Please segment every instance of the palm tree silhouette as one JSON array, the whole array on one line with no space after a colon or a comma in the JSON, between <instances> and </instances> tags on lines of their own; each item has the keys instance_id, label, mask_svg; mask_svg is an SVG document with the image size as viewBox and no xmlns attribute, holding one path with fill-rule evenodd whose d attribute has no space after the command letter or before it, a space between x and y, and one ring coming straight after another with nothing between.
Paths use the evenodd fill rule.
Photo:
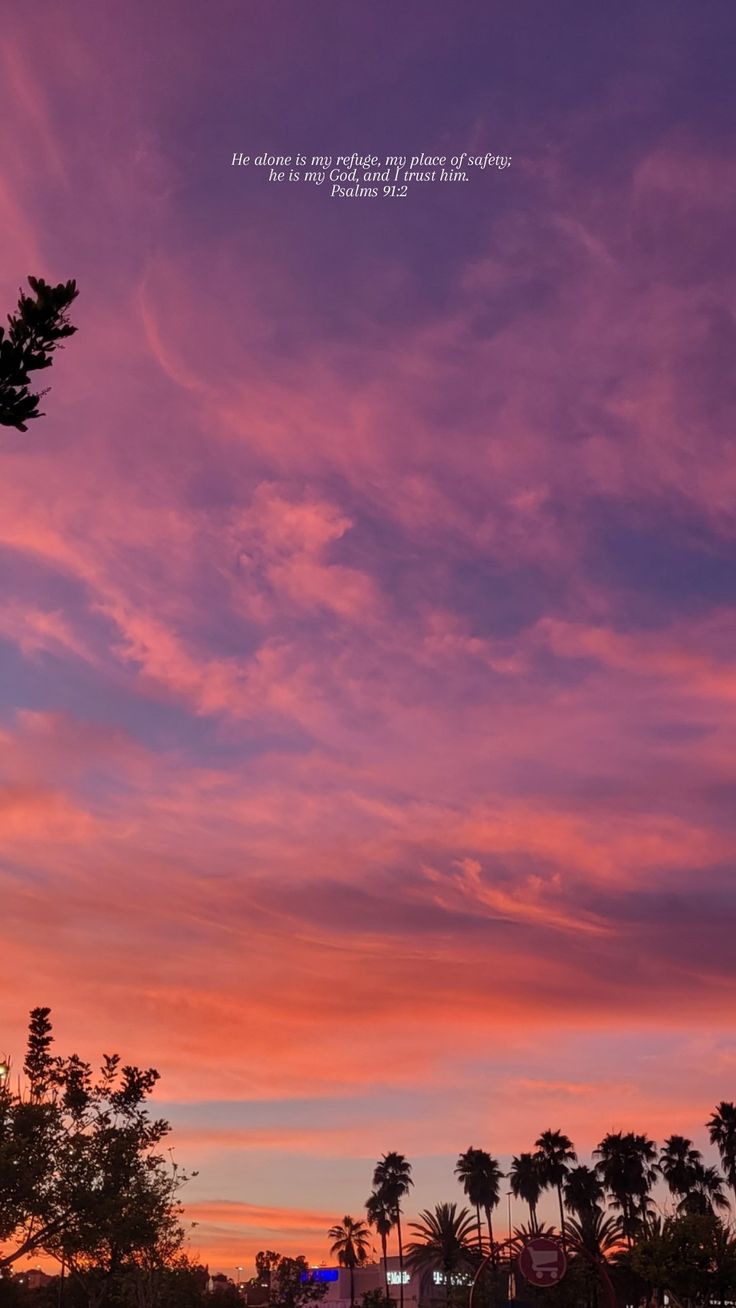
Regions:
<instances>
[{"instance_id":1,"label":"palm tree silhouette","mask_svg":"<svg viewBox=\"0 0 736 1308\"><path fill-rule=\"evenodd\" d=\"M713 1112L707 1124L711 1143L717 1146L726 1180L736 1195L736 1105L731 1102L722 1101Z\"/></svg>"},{"instance_id":2,"label":"palm tree silhouette","mask_svg":"<svg viewBox=\"0 0 736 1308\"><path fill-rule=\"evenodd\" d=\"M400 1303L402 1308L404 1303L404 1289L403 1274L404 1266L401 1224L401 1201L413 1184L411 1176L411 1166L403 1154L390 1152L383 1155L374 1169L373 1184L374 1190L381 1196L392 1215L397 1231L400 1277Z\"/></svg>"},{"instance_id":3,"label":"palm tree silhouette","mask_svg":"<svg viewBox=\"0 0 736 1308\"><path fill-rule=\"evenodd\" d=\"M602 1201L604 1197L604 1189L596 1170L585 1165L579 1165L569 1170L563 1184L564 1199L567 1209L581 1221L586 1220L602 1210Z\"/></svg>"},{"instance_id":4,"label":"palm tree silhouette","mask_svg":"<svg viewBox=\"0 0 736 1308\"><path fill-rule=\"evenodd\" d=\"M537 1212L537 1206L541 1195L542 1187L538 1161L535 1155L528 1152L513 1157L510 1170L508 1176L511 1190L514 1196L523 1200L528 1205L530 1213L530 1226L533 1232L538 1229Z\"/></svg>"},{"instance_id":5,"label":"palm tree silhouette","mask_svg":"<svg viewBox=\"0 0 736 1308\"><path fill-rule=\"evenodd\" d=\"M562 1240L565 1244L565 1218L562 1191L563 1182L569 1171L568 1163L578 1161L571 1139L561 1131L551 1129L543 1132L535 1142L541 1183L543 1187L550 1187L556 1189L558 1197Z\"/></svg>"},{"instance_id":6,"label":"palm tree silhouette","mask_svg":"<svg viewBox=\"0 0 736 1308\"><path fill-rule=\"evenodd\" d=\"M328 1231L328 1238L333 1241L329 1251L333 1254L337 1254L340 1265L350 1269L350 1298L351 1308L354 1308L355 1299L354 1286L354 1268L366 1262L370 1250L368 1226L361 1220L354 1220L350 1215L343 1216L342 1225L335 1225Z\"/></svg>"},{"instance_id":7,"label":"palm tree silhouette","mask_svg":"<svg viewBox=\"0 0 736 1308\"><path fill-rule=\"evenodd\" d=\"M598 1159L597 1169L605 1189L611 1196L613 1205L621 1214L623 1231L630 1248L636 1228L646 1220L651 1187L658 1174L656 1144L645 1135L632 1132L608 1132L593 1152Z\"/></svg>"},{"instance_id":8,"label":"palm tree silhouette","mask_svg":"<svg viewBox=\"0 0 736 1308\"><path fill-rule=\"evenodd\" d=\"M446 1303L449 1303L451 1287L455 1278L464 1271L470 1272L477 1265L477 1256L473 1257L470 1239L474 1226L474 1219L468 1209L463 1208L458 1212L456 1203L440 1203L433 1211L425 1210L420 1213L419 1222L409 1224L416 1237L407 1247L408 1261L411 1267L426 1276L428 1272L439 1271L443 1274Z\"/></svg>"},{"instance_id":9,"label":"palm tree silhouette","mask_svg":"<svg viewBox=\"0 0 736 1308\"><path fill-rule=\"evenodd\" d=\"M623 1234L621 1219L618 1215L606 1215L599 1207L590 1212L583 1218L571 1218L568 1224L568 1232L572 1240L582 1246L597 1260L603 1260L620 1248Z\"/></svg>"},{"instance_id":10,"label":"palm tree silhouette","mask_svg":"<svg viewBox=\"0 0 736 1308\"><path fill-rule=\"evenodd\" d=\"M506 1242L510 1257L518 1255L521 1251L524 1245L534 1238L543 1237L547 1239L556 1239L559 1233L554 1226L537 1221L533 1225L531 1221L514 1227L510 1240Z\"/></svg>"},{"instance_id":11,"label":"palm tree silhouette","mask_svg":"<svg viewBox=\"0 0 736 1308\"><path fill-rule=\"evenodd\" d=\"M369 1197L365 1204L368 1222L375 1229L381 1240L382 1255L384 1272L386 1299L390 1298L387 1261L387 1240L394 1223L393 1214L384 1197L380 1192L374 1192Z\"/></svg>"},{"instance_id":12,"label":"palm tree silhouette","mask_svg":"<svg viewBox=\"0 0 736 1308\"><path fill-rule=\"evenodd\" d=\"M724 1178L715 1166L706 1166L700 1161L695 1168L693 1183L690 1190L678 1206L678 1211L693 1215L714 1216L716 1208L723 1211L729 1208L729 1202L723 1188Z\"/></svg>"},{"instance_id":13,"label":"palm tree silhouette","mask_svg":"<svg viewBox=\"0 0 736 1308\"><path fill-rule=\"evenodd\" d=\"M496 1159L484 1150L470 1147L458 1159L455 1169L455 1174L462 1183L466 1195L476 1209L477 1219L477 1238L479 1251L483 1252L483 1245L481 1229L481 1208L485 1213L488 1227L489 1245L493 1266L497 1264L497 1252L493 1234L492 1211L500 1202L500 1182L504 1175Z\"/></svg>"},{"instance_id":14,"label":"palm tree silhouette","mask_svg":"<svg viewBox=\"0 0 736 1308\"><path fill-rule=\"evenodd\" d=\"M681 1135L673 1134L664 1143L660 1152L659 1169L667 1184L670 1191L678 1200L678 1208L685 1202L694 1189L698 1174L698 1170L703 1168L702 1154L693 1145L692 1140Z\"/></svg>"}]
</instances>

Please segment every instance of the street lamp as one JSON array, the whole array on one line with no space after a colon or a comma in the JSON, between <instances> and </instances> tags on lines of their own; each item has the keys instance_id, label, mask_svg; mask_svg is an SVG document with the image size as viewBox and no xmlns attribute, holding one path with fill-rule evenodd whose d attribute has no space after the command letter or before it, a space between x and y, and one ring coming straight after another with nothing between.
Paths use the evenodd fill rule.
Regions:
<instances>
[{"instance_id":1,"label":"street lamp","mask_svg":"<svg viewBox=\"0 0 736 1308\"><path fill-rule=\"evenodd\" d=\"M241 1265L236 1268L237 1276L237 1284L239 1288L241 1281L241 1274L244 1269Z\"/></svg>"}]
</instances>

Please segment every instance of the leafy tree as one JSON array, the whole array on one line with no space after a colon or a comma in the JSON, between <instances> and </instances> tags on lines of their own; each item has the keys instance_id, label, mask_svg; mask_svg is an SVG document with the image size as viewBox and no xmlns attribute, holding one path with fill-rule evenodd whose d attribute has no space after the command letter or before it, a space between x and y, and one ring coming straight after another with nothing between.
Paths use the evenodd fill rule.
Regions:
<instances>
[{"instance_id":1,"label":"leafy tree","mask_svg":"<svg viewBox=\"0 0 736 1308\"><path fill-rule=\"evenodd\" d=\"M458 1157L455 1174L463 1184L463 1188L470 1202L476 1208L478 1249L482 1252L483 1247L480 1215L482 1209L485 1214L488 1228L489 1247L494 1267L497 1262L497 1251L493 1236L492 1211L500 1202L500 1182L504 1175L496 1159L484 1150L471 1147Z\"/></svg>"},{"instance_id":2,"label":"leafy tree","mask_svg":"<svg viewBox=\"0 0 736 1308\"><path fill-rule=\"evenodd\" d=\"M411 1268L426 1276L430 1272L438 1271L442 1272L445 1291L445 1302L449 1303L452 1284L463 1273L471 1273L477 1265L477 1254L474 1258L471 1242L474 1220L468 1209L463 1208L458 1212L456 1203L442 1203L437 1205L433 1211L427 1210L422 1211L418 1222L409 1224L416 1237L407 1247L407 1260Z\"/></svg>"},{"instance_id":3,"label":"leafy tree","mask_svg":"<svg viewBox=\"0 0 736 1308\"><path fill-rule=\"evenodd\" d=\"M402 1308L404 1303L404 1292L403 1275L404 1263L401 1224L401 1202L413 1184L410 1165L405 1156L396 1152L390 1152L383 1155L374 1169L373 1182L374 1189L381 1197L392 1214L397 1233L400 1276L400 1303Z\"/></svg>"},{"instance_id":4,"label":"leafy tree","mask_svg":"<svg viewBox=\"0 0 736 1308\"><path fill-rule=\"evenodd\" d=\"M563 1243L565 1238L565 1217L562 1192L563 1183L569 1171L569 1163L578 1161L572 1142L562 1131L552 1129L543 1132L535 1142L541 1186L554 1188L557 1192L560 1216L560 1224Z\"/></svg>"},{"instance_id":5,"label":"leafy tree","mask_svg":"<svg viewBox=\"0 0 736 1308\"><path fill-rule=\"evenodd\" d=\"M55 351L61 347L60 342L75 333L77 329L69 323L68 310L79 292L73 280L52 287L42 279L28 276L28 282L34 295L29 296L20 291L16 313L8 316L8 330L0 326L0 425L13 427L22 432L27 431L27 422L41 416L38 406L45 391L32 394L30 372L51 368Z\"/></svg>"},{"instance_id":6,"label":"leafy tree","mask_svg":"<svg viewBox=\"0 0 736 1308\"><path fill-rule=\"evenodd\" d=\"M727 1182L736 1196L736 1103L722 1101L713 1112L707 1124L711 1143L715 1145L718 1149L724 1174Z\"/></svg>"},{"instance_id":7,"label":"leafy tree","mask_svg":"<svg viewBox=\"0 0 736 1308\"><path fill-rule=\"evenodd\" d=\"M9 1071L0 1082L0 1271L8 1270L18 1259L36 1252L61 1227L65 1215L58 1196L58 1166L63 1156L63 1147L76 1128L73 1115L65 1111L68 1096L64 1091L64 1067L50 1052L52 1039L48 1008L36 1008L31 1014L24 1071L27 1079L26 1093L12 1092Z\"/></svg>"},{"instance_id":8,"label":"leafy tree","mask_svg":"<svg viewBox=\"0 0 736 1308\"><path fill-rule=\"evenodd\" d=\"M365 1204L367 1219L370 1225L374 1227L381 1241L386 1297L390 1300L387 1260L387 1240L394 1223L393 1211L389 1205L384 1194L377 1190L371 1194Z\"/></svg>"},{"instance_id":9,"label":"leafy tree","mask_svg":"<svg viewBox=\"0 0 736 1308\"><path fill-rule=\"evenodd\" d=\"M86 1287L91 1308L97 1308L110 1293L115 1281L134 1272L139 1287L154 1285L160 1272L179 1256L184 1237L178 1191L187 1178L157 1150L169 1130L167 1121L151 1118L146 1102L158 1079L158 1072L121 1065L117 1055L105 1059L99 1081L93 1082L90 1067L79 1064L74 1113L78 1130L68 1139L66 1153L61 1162L58 1189L60 1203L66 1215L61 1229L47 1240L45 1247L62 1259Z\"/></svg>"},{"instance_id":10,"label":"leafy tree","mask_svg":"<svg viewBox=\"0 0 736 1308\"><path fill-rule=\"evenodd\" d=\"M7 1247L0 1261L0 1267L9 1268L19 1257L42 1250L59 1258L83 1287L93 1308L119 1289L121 1283L136 1284L140 1308L154 1308L164 1268L178 1265L184 1233L177 1193L187 1177L163 1158L158 1149L169 1130L168 1122L150 1117L148 1100L159 1076L155 1070L120 1065L119 1056L106 1056L98 1078L76 1054L64 1059L52 1054L52 1030L47 1007L32 1011L25 1065L26 1087L13 1094L7 1077L0 1093L0 1236Z\"/></svg>"},{"instance_id":11,"label":"leafy tree","mask_svg":"<svg viewBox=\"0 0 736 1308\"><path fill-rule=\"evenodd\" d=\"M327 1292L328 1286L326 1282L317 1280L312 1274L306 1258L301 1255L294 1258L282 1256L271 1270L269 1302L277 1308L306 1308L321 1301Z\"/></svg>"},{"instance_id":12,"label":"leafy tree","mask_svg":"<svg viewBox=\"0 0 736 1308\"><path fill-rule=\"evenodd\" d=\"M533 1232L538 1229L537 1208L542 1190L539 1162L537 1156L528 1152L513 1157L509 1174L510 1187L514 1196L521 1199L528 1204L530 1214L530 1224Z\"/></svg>"},{"instance_id":13,"label":"leafy tree","mask_svg":"<svg viewBox=\"0 0 736 1308\"><path fill-rule=\"evenodd\" d=\"M281 1257L279 1253L269 1250L256 1252L255 1263L256 1279L264 1284L269 1284L271 1273L277 1266Z\"/></svg>"},{"instance_id":14,"label":"leafy tree","mask_svg":"<svg viewBox=\"0 0 736 1308\"><path fill-rule=\"evenodd\" d=\"M122 1286L122 1294L118 1293L117 1299L123 1298L131 1303L132 1308L203 1308L208 1278L207 1268L194 1263L185 1254L179 1254L168 1264L146 1261L131 1269Z\"/></svg>"},{"instance_id":15,"label":"leafy tree","mask_svg":"<svg viewBox=\"0 0 736 1308\"><path fill-rule=\"evenodd\" d=\"M388 1293L378 1289L372 1289L364 1293L361 1297L361 1308L392 1308L393 1301Z\"/></svg>"},{"instance_id":16,"label":"leafy tree","mask_svg":"<svg viewBox=\"0 0 736 1308\"><path fill-rule=\"evenodd\" d=\"M354 1273L355 1267L364 1265L367 1260L370 1249L368 1228L364 1222L345 1215L341 1225L335 1225L328 1231L328 1238L333 1241L329 1251L333 1254L337 1254L340 1265L348 1268L350 1273L350 1296L351 1308L354 1308L355 1300Z\"/></svg>"},{"instance_id":17,"label":"leafy tree","mask_svg":"<svg viewBox=\"0 0 736 1308\"><path fill-rule=\"evenodd\" d=\"M718 1219L711 1216L678 1215L654 1224L648 1232L642 1233L627 1257L632 1267L659 1299L667 1292L681 1303L707 1304L715 1297L724 1299L736 1290L736 1252L732 1236Z\"/></svg>"}]
</instances>

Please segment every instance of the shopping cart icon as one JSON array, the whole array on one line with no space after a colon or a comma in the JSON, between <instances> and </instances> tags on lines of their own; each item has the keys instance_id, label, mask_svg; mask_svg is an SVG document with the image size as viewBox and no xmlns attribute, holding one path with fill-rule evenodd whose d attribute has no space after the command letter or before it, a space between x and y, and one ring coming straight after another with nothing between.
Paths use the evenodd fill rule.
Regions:
<instances>
[{"instance_id":1,"label":"shopping cart icon","mask_svg":"<svg viewBox=\"0 0 736 1308\"><path fill-rule=\"evenodd\" d=\"M558 1251L556 1248L546 1249L530 1248L530 1254L533 1274L536 1280L543 1280L550 1274L556 1275L558 1266Z\"/></svg>"},{"instance_id":2,"label":"shopping cart icon","mask_svg":"<svg viewBox=\"0 0 736 1308\"><path fill-rule=\"evenodd\" d=\"M563 1248L556 1240L545 1237L535 1237L527 1242L520 1252L518 1265L521 1272L528 1281L539 1286L550 1286L555 1284L564 1276L567 1266L567 1259Z\"/></svg>"}]
</instances>

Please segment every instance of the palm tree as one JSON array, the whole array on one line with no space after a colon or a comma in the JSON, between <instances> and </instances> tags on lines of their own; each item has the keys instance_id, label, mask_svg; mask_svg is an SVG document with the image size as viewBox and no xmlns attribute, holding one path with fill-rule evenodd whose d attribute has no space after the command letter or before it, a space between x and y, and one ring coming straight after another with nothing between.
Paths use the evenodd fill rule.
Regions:
<instances>
[{"instance_id":1,"label":"palm tree","mask_svg":"<svg viewBox=\"0 0 736 1308\"><path fill-rule=\"evenodd\" d=\"M568 1163L578 1161L571 1140L561 1131L552 1129L543 1132L535 1142L542 1186L555 1188L558 1196L562 1240L564 1246L565 1238L565 1218L562 1191L562 1185L569 1171Z\"/></svg>"},{"instance_id":2,"label":"palm tree","mask_svg":"<svg viewBox=\"0 0 736 1308\"><path fill-rule=\"evenodd\" d=\"M420 1213L420 1221L409 1224L416 1237L407 1247L408 1261L411 1267L424 1275L430 1272L441 1271L443 1275L446 1303L449 1303L451 1286L462 1271L470 1272L476 1264L470 1243L475 1221L468 1209L462 1208L458 1213L456 1203L440 1203L433 1211L425 1210Z\"/></svg>"},{"instance_id":3,"label":"palm tree","mask_svg":"<svg viewBox=\"0 0 736 1308\"><path fill-rule=\"evenodd\" d=\"M616 1301L607 1266L611 1257L621 1252L623 1233L621 1219L617 1216L606 1216L598 1205L588 1209L584 1216L570 1218L567 1231L569 1245L573 1254L583 1255L580 1260L582 1275L582 1284L587 1287L587 1302L589 1307L599 1305L599 1288L601 1281L606 1286L608 1304Z\"/></svg>"},{"instance_id":4,"label":"palm tree","mask_svg":"<svg viewBox=\"0 0 736 1308\"><path fill-rule=\"evenodd\" d=\"M381 1240L382 1256L384 1271L386 1299L390 1298L387 1261L387 1240L393 1226L393 1217L392 1212L380 1192L374 1192L369 1197L365 1204L366 1213L369 1224L374 1227Z\"/></svg>"},{"instance_id":5,"label":"palm tree","mask_svg":"<svg viewBox=\"0 0 736 1308\"><path fill-rule=\"evenodd\" d=\"M601 1211L604 1192L603 1186L595 1169L583 1165L579 1165L569 1170L563 1185L565 1205L581 1222Z\"/></svg>"},{"instance_id":6,"label":"palm tree","mask_svg":"<svg viewBox=\"0 0 736 1308\"><path fill-rule=\"evenodd\" d=\"M354 1308L355 1299L354 1288L354 1270L356 1266L363 1265L366 1261L370 1250L368 1226L361 1220L355 1220L347 1214L343 1219L342 1225L335 1225L328 1231L328 1238L333 1241L329 1251L333 1254L337 1254L340 1265L350 1269L350 1298L351 1308Z\"/></svg>"},{"instance_id":7,"label":"palm tree","mask_svg":"<svg viewBox=\"0 0 736 1308\"><path fill-rule=\"evenodd\" d=\"M530 1212L530 1225L532 1230L536 1231L538 1227L537 1214L537 1207L542 1189L538 1161L535 1155L528 1153L523 1153L512 1158L511 1168L508 1175L512 1193L516 1198L520 1198L528 1205Z\"/></svg>"},{"instance_id":8,"label":"palm tree","mask_svg":"<svg viewBox=\"0 0 736 1308\"><path fill-rule=\"evenodd\" d=\"M681 1202L691 1193L697 1176L697 1169L703 1165L701 1152L694 1148L692 1140L676 1134L669 1137L664 1143L660 1152L659 1169L666 1182L671 1193Z\"/></svg>"},{"instance_id":9,"label":"palm tree","mask_svg":"<svg viewBox=\"0 0 736 1308\"><path fill-rule=\"evenodd\" d=\"M403 1274L404 1266L401 1221L401 1201L413 1184L411 1176L411 1166L404 1155L394 1152L390 1152L383 1155L374 1169L373 1182L374 1189L382 1198L392 1215L397 1232L400 1278L400 1303L402 1308L404 1303L404 1289Z\"/></svg>"},{"instance_id":10,"label":"palm tree","mask_svg":"<svg viewBox=\"0 0 736 1308\"><path fill-rule=\"evenodd\" d=\"M503 1174L496 1159L485 1151L471 1147L459 1156L455 1169L455 1174L459 1179L469 1200L476 1208L477 1220L477 1236L479 1252L483 1251L481 1228L481 1208L485 1212L488 1228L490 1251L494 1267L498 1258L493 1235L492 1210L500 1202L500 1184Z\"/></svg>"},{"instance_id":11,"label":"palm tree","mask_svg":"<svg viewBox=\"0 0 736 1308\"><path fill-rule=\"evenodd\" d=\"M611 1195L613 1206L621 1213L623 1230L630 1248L637 1226L645 1221L650 1203L649 1192L658 1173L656 1145L645 1135L632 1132L610 1132L601 1141L594 1152L598 1159L597 1168L605 1190Z\"/></svg>"},{"instance_id":12,"label":"palm tree","mask_svg":"<svg viewBox=\"0 0 736 1308\"><path fill-rule=\"evenodd\" d=\"M717 1106L707 1124L711 1143L717 1146L726 1180L736 1195L736 1104L723 1101Z\"/></svg>"},{"instance_id":13,"label":"palm tree","mask_svg":"<svg viewBox=\"0 0 736 1308\"><path fill-rule=\"evenodd\" d=\"M568 1223L568 1232L572 1240L586 1250L597 1261L605 1261L609 1255L620 1248L623 1236L621 1219L617 1216L605 1216L601 1208L595 1208L582 1218L572 1218Z\"/></svg>"},{"instance_id":14,"label":"palm tree","mask_svg":"<svg viewBox=\"0 0 736 1308\"><path fill-rule=\"evenodd\" d=\"M733 1297L734 1270L736 1266L736 1240L733 1229L722 1220L718 1219L712 1223L710 1244L711 1250L711 1263L714 1275L714 1298L722 1306Z\"/></svg>"},{"instance_id":15,"label":"palm tree","mask_svg":"<svg viewBox=\"0 0 736 1308\"><path fill-rule=\"evenodd\" d=\"M683 1198L678 1206L678 1212L706 1216L714 1216L716 1208L723 1211L729 1208L729 1201L723 1189L724 1178L715 1166L706 1166L700 1161L695 1167L693 1180L690 1190Z\"/></svg>"}]
</instances>

